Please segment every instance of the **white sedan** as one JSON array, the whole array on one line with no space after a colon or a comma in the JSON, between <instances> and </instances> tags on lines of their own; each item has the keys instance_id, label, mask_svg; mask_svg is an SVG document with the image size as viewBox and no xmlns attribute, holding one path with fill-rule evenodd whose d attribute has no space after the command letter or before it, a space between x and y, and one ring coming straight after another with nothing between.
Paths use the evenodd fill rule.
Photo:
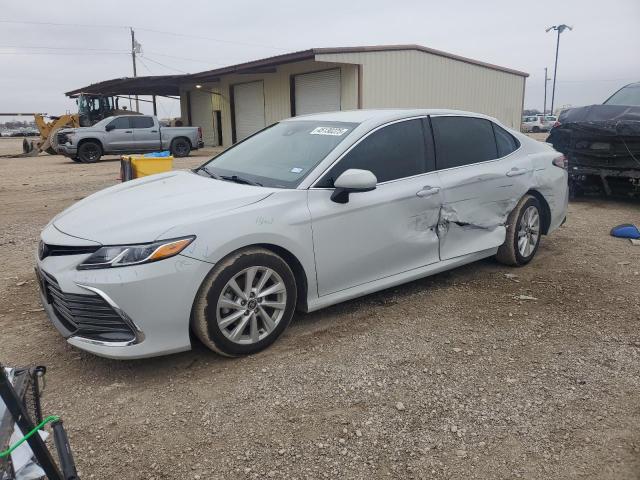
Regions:
<instances>
[{"instance_id":1,"label":"white sedan","mask_svg":"<svg viewBox=\"0 0 640 480\"><path fill-rule=\"evenodd\" d=\"M174 171L117 185L91 195L55 217L42 232L37 262L43 305L52 322L71 345L109 358L141 358L191 349L191 332L212 350L230 356L253 354L272 344L288 326L296 310L307 312L492 256L509 265L522 266L533 260L542 237L562 225L567 213L567 175L565 158L546 144L531 139L484 115L450 110L361 110L296 117L275 124L234 146L194 171Z\"/></svg>"}]
</instances>

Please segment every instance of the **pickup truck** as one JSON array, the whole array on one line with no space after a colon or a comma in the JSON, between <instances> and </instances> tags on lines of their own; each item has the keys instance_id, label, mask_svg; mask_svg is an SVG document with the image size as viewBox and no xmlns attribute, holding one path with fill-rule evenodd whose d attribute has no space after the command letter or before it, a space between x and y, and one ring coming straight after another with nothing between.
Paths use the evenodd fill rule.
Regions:
<instances>
[{"instance_id":1,"label":"pickup truck","mask_svg":"<svg viewBox=\"0 0 640 480\"><path fill-rule=\"evenodd\" d=\"M201 127L162 127L155 116L141 115L122 115L108 117L90 127L62 129L57 132L54 148L57 152L71 158L75 161L85 163L93 163L98 161L102 155L115 154L129 154L169 150L175 158L188 156L190 152L203 146Z\"/></svg>"}]
</instances>

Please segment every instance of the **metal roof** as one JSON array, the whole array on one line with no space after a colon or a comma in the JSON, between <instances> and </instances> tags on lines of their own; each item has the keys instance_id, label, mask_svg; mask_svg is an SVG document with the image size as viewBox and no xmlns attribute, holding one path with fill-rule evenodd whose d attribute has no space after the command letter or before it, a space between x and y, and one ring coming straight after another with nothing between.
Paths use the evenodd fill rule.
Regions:
<instances>
[{"instance_id":1,"label":"metal roof","mask_svg":"<svg viewBox=\"0 0 640 480\"><path fill-rule=\"evenodd\" d=\"M320 48L314 48L270 57L192 74L159 76L135 77L127 77L100 82L68 92L65 95L72 97L82 93L92 93L110 95L179 95L179 84L184 82L215 81L224 75L236 73L275 73L275 67L283 64L315 59L316 55L333 54L414 50L520 76L529 77L528 73L480 61L415 44L407 45L390 45Z\"/></svg>"},{"instance_id":2,"label":"metal roof","mask_svg":"<svg viewBox=\"0 0 640 480\"><path fill-rule=\"evenodd\" d=\"M162 76L125 77L116 79L107 80L74 90L65 93L68 97L75 97L82 93L110 95L157 95L166 96L168 95L179 96L179 82L189 75L167 75Z\"/></svg>"},{"instance_id":3,"label":"metal roof","mask_svg":"<svg viewBox=\"0 0 640 480\"><path fill-rule=\"evenodd\" d=\"M279 65L311 59L315 59L315 55L328 54L374 52L414 50L472 64L521 76L528 77L528 73L488 63L414 44L406 45L390 45L368 46L342 47L314 48L261 59L193 74L189 76L191 80L214 80L223 75L234 73L258 73L262 70Z\"/></svg>"}]
</instances>

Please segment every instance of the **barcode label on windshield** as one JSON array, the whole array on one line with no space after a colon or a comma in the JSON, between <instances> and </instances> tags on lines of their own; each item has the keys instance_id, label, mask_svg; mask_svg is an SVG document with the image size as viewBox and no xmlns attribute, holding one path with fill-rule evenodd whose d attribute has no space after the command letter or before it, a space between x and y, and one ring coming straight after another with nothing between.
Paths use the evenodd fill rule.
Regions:
<instances>
[{"instance_id":1,"label":"barcode label on windshield","mask_svg":"<svg viewBox=\"0 0 640 480\"><path fill-rule=\"evenodd\" d=\"M324 135L337 136L341 136L350 129L346 128L327 127L317 127L309 133L312 135Z\"/></svg>"}]
</instances>

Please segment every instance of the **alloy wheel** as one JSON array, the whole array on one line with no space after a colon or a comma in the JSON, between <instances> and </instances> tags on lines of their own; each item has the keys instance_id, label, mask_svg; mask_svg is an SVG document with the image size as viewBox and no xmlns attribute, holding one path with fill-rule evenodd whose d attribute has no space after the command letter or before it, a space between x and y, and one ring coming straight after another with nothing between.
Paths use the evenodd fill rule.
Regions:
<instances>
[{"instance_id":1,"label":"alloy wheel","mask_svg":"<svg viewBox=\"0 0 640 480\"><path fill-rule=\"evenodd\" d=\"M228 281L219 296L216 308L216 321L221 331L230 341L240 344L254 344L266 338L276 327L283 317L287 303L287 293L285 284L280 275L270 268L257 266L252 266L241 271Z\"/></svg>"},{"instance_id":2,"label":"alloy wheel","mask_svg":"<svg viewBox=\"0 0 640 480\"><path fill-rule=\"evenodd\" d=\"M538 210L535 206L531 205L523 212L518 229L517 238L518 251L522 257L527 258L533 253L538 243L540 232L540 218Z\"/></svg>"}]
</instances>

